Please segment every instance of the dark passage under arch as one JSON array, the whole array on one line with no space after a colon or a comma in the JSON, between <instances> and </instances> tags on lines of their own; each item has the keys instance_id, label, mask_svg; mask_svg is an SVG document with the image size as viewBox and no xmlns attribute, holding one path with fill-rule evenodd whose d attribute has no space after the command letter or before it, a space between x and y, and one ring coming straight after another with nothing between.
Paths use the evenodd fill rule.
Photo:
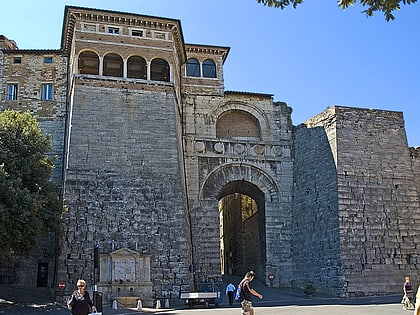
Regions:
<instances>
[{"instance_id":1,"label":"dark passage under arch","mask_svg":"<svg viewBox=\"0 0 420 315\"><path fill-rule=\"evenodd\" d=\"M253 270L260 276L264 274L266 257L265 248L265 221L264 194L258 187L247 181L240 180L230 182L223 187L219 194L220 243L221 274L230 274L242 276L249 270Z\"/></svg>"}]
</instances>

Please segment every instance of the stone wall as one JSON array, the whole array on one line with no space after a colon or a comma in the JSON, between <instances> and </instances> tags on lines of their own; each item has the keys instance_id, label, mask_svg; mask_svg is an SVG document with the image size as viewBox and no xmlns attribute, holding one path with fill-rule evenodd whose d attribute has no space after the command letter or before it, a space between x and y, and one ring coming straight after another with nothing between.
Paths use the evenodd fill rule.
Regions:
<instances>
[{"instance_id":1,"label":"stone wall","mask_svg":"<svg viewBox=\"0 0 420 315\"><path fill-rule=\"evenodd\" d=\"M418 262L419 229L415 223L420 213L418 189L414 183L418 182L417 159L410 154L407 144L402 113L377 110L341 107L335 106L309 120L297 129L295 141L295 176L294 215L306 217L307 221L316 223L301 231L297 228L294 233L294 248L301 244L298 240L304 235L315 234L311 237L321 250L312 251L318 247L313 243L310 252L298 255L297 265L307 257L318 257L319 263L313 266L303 264L295 273L297 280L302 273L314 277L315 286L321 289L345 296L381 294L399 292L404 277L408 275L416 282L419 277L415 267ZM319 206L319 198L323 198L326 202L323 206ZM304 242L303 250L308 249L308 243ZM319 159L321 155L328 159ZM325 252L325 248L334 250ZM322 192L329 186L329 191Z\"/></svg>"},{"instance_id":2,"label":"stone wall","mask_svg":"<svg viewBox=\"0 0 420 315\"><path fill-rule=\"evenodd\" d=\"M350 294L378 294L398 291L405 276L411 276L413 283L417 284L420 279L416 266L419 262L420 227L415 223L420 214L419 193L414 184L416 179L407 144L402 113L378 110L335 107L335 113L337 120L337 161L341 258L346 281L346 291Z\"/></svg>"},{"instance_id":3,"label":"stone wall","mask_svg":"<svg viewBox=\"0 0 420 315\"><path fill-rule=\"evenodd\" d=\"M186 166L188 197L190 206L195 264L196 262L208 277L220 277L218 206L218 202L222 197L236 193L244 194L259 202L258 222L252 228L259 231L249 235L248 244L255 244L255 240L259 241L258 246L248 246L248 251L237 254L236 260L243 257L240 273L248 268L254 268L260 281L267 282L267 274L274 274L276 278L275 286L290 285L292 277L292 266L290 249L291 236L291 210L292 182L293 176L291 150L291 132L290 109L285 103L274 103L270 95L232 92L226 93L223 97L207 96L201 94L197 87L194 91L190 90L183 100L186 118ZM217 137L218 118L231 111L242 111L255 118L260 129L260 137ZM235 124L249 123L249 120L237 120ZM206 240L202 239L199 235L207 235ZM243 233L251 232L244 227ZM249 258L251 265L245 265ZM228 232L235 233L235 228ZM249 124L242 127L249 128Z\"/></svg>"},{"instance_id":4,"label":"stone wall","mask_svg":"<svg viewBox=\"0 0 420 315\"><path fill-rule=\"evenodd\" d=\"M311 125L303 124L295 128L294 145L294 174L293 211L293 238L292 253L294 286L304 288L308 282L312 282L318 291L326 291L337 294L341 291L343 281L340 263L340 254L338 208L337 177L336 166L332 150L335 139L335 121L328 121L324 129L324 121L322 117Z\"/></svg>"},{"instance_id":5,"label":"stone wall","mask_svg":"<svg viewBox=\"0 0 420 315\"><path fill-rule=\"evenodd\" d=\"M101 254L105 254L121 248L126 248L151 256L151 278L155 296L159 297L164 290L177 296L179 290L188 288L188 278L189 252L186 237L185 218L179 166L174 94L163 84L161 92L150 92L129 84L122 84L120 89L108 86L109 82L104 82L79 78L75 84L72 108L72 122L70 135L69 160L65 191L65 195L68 211L65 215L65 238L61 246L58 275L58 281L65 281L72 289L79 277L84 277L89 283L93 283L93 248L97 242L101 247Z\"/></svg>"}]
</instances>

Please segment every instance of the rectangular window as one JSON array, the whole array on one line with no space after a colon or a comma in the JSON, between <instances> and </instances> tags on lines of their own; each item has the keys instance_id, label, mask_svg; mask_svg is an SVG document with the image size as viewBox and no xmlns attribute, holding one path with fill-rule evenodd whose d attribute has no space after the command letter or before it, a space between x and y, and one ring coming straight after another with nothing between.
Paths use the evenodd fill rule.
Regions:
<instances>
[{"instance_id":1,"label":"rectangular window","mask_svg":"<svg viewBox=\"0 0 420 315\"><path fill-rule=\"evenodd\" d=\"M45 57L44 58L44 64L52 64L53 60L53 57L49 56Z\"/></svg>"},{"instance_id":2,"label":"rectangular window","mask_svg":"<svg viewBox=\"0 0 420 315\"><path fill-rule=\"evenodd\" d=\"M20 57L13 57L13 63L16 64L21 64L22 60L22 58Z\"/></svg>"},{"instance_id":3,"label":"rectangular window","mask_svg":"<svg viewBox=\"0 0 420 315\"><path fill-rule=\"evenodd\" d=\"M16 84L8 84L7 100L12 101L17 100L18 90L18 85Z\"/></svg>"},{"instance_id":4,"label":"rectangular window","mask_svg":"<svg viewBox=\"0 0 420 315\"><path fill-rule=\"evenodd\" d=\"M114 27L108 27L107 30L108 33L113 34L120 34L120 28Z\"/></svg>"},{"instance_id":5,"label":"rectangular window","mask_svg":"<svg viewBox=\"0 0 420 315\"><path fill-rule=\"evenodd\" d=\"M49 84L43 84L42 87L42 100L52 100L52 84L48 83Z\"/></svg>"},{"instance_id":6,"label":"rectangular window","mask_svg":"<svg viewBox=\"0 0 420 315\"><path fill-rule=\"evenodd\" d=\"M166 38L166 33L160 32L154 32L154 38L157 39L165 40Z\"/></svg>"},{"instance_id":7,"label":"rectangular window","mask_svg":"<svg viewBox=\"0 0 420 315\"><path fill-rule=\"evenodd\" d=\"M143 30L132 30L131 33L132 36L137 37L143 37Z\"/></svg>"},{"instance_id":8,"label":"rectangular window","mask_svg":"<svg viewBox=\"0 0 420 315\"><path fill-rule=\"evenodd\" d=\"M83 31L93 32L97 32L98 26L95 24L82 23L82 27L81 27Z\"/></svg>"}]
</instances>

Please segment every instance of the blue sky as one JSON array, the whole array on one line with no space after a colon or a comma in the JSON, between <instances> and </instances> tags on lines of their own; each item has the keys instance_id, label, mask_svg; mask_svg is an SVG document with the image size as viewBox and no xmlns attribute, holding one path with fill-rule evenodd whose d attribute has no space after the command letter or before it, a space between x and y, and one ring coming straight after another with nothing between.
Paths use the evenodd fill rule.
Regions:
<instances>
[{"instance_id":1,"label":"blue sky","mask_svg":"<svg viewBox=\"0 0 420 315\"><path fill-rule=\"evenodd\" d=\"M185 41L189 43L231 47L224 69L225 90L273 94L275 101L284 101L293 109L292 116L293 124L297 125L334 105L401 111L404 115L409 146L420 146L420 3L404 6L395 14L396 20L387 23L380 12L369 18L362 13L363 8L357 5L344 11L337 7L337 1L317 0L307 0L296 9L291 7L284 10L265 7L254 0L211 0L206 1L174 0L17 0L2 2L0 14L0 33L16 41L20 49L58 49L60 45L64 9L65 5L71 5L180 19Z\"/></svg>"}]
</instances>

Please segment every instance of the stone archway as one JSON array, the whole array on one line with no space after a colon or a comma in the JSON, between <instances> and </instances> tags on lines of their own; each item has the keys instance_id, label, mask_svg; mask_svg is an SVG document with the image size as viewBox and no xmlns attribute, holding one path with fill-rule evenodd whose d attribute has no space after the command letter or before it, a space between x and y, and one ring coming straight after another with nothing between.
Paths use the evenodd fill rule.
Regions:
<instances>
[{"instance_id":1,"label":"stone archway","mask_svg":"<svg viewBox=\"0 0 420 315\"><path fill-rule=\"evenodd\" d=\"M234 253L232 251L232 259L235 259L237 268L232 271L233 274L242 275L247 270L251 268L257 272L257 277L263 280L267 272L267 263L268 261L266 252L267 244L267 235L266 224L267 208L271 214L272 210L278 208L279 194L279 190L273 179L263 170L250 164L242 163L230 163L222 165L210 172L203 182L200 192L201 205L204 211L215 211L211 209L219 209L219 220L225 220L227 225L220 230L220 242L221 272L229 272L229 267L225 264L230 258L231 253L229 246L236 246L241 248ZM233 210L234 206L229 202L232 207L227 206L220 208L220 201L229 198L234 203L235 198L244 198L244 196L253 202L258 210L246 220L240 219L241 213L238 209ZM245 243L247 238L251 238L250 247L246 248ZM234 240L237 233L241 234L239 239ZM229 213L230 219L226 218Z\"/></svg>"},{"instance_id":2,"label":"stone archway","mask_svg":"<svg viewBox=\"0 0 420 315\"><path fill-rule=\"evenodd\" d=\"M234 181L225 185L222 189L223 196L219 201L220 239L220 250L221 270L222 274L230 274L242 276L251 269L260 275L264 273L263 268L265 264L265 208L264 195L258 187L246 181Z\"/></svg>"}]
</instances>

